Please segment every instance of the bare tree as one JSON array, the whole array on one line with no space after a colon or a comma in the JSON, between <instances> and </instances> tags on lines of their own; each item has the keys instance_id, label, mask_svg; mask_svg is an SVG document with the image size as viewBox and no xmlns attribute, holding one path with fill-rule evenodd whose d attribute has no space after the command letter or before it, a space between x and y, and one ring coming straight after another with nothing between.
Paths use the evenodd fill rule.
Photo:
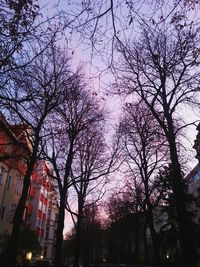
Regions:
<instances>
[{"instance_id":1,"label":"bare tree","mask_svg":"<svg viewBox=\"0 0 200 267\"><path fill-rule=\"evenodd\" d=\"M56 39L60 32L62 27L55 22L51 23L56 16L51 17L41 16L41 11L38 0L29 1L27 0L12 0L14 1L6 0L2 0L0 6L0 26L1 30L0 35L0 87L0 109L4 111L4 106L5 100L12 102L14 95L14 91L12 88L16 82L20 83L20 69L22 74L25 68L30 64L50 46ZM26 93L22 94L17 94L16 92L15 101L22 103L28 101L28 96Z\"/></svg>"},{"instance_id":2,"label":"bare tree","mask_svg":"<svg viewBox=\"0 0 200 267\"><path fill-rule=\"evenodd\" d=\"M19 140L12 133L2 119L1 125L12 141L17 146L22 145L26 153L24 153L23 158L26 164L26 172L24 178L22 193L15 212L13 220L13 225L7 259L5 266L15 266L16 260L19 236L19 229L22 222L27 197L30 184L30 178L32 174L36 160L40 157L40 150L41 140L43 137L43 126L50 113L55 109L59 103L63 88L63 76L68 77L71 75L67 58L63 58L63 50L62 52L52 43L50 47L33 62L26 67L16 70L15 75L11 81L10 79L9 86L4 89L5 98L2 103L6 115L15 123L24 125L25 129L26 137L24 141ZM57 62L58 58L60 59L58 65ZM24 101L20 101L22 97Z\"/></svg>"},{"instance_id":3,"label":"bare tree","mask_svg":"<svg viewBox=\"0 0 200 267\"><path fill-rule=\"evenodd\" d=\"M88 265L92 263L101 262L102 260L103 237L104 237L103 233L101 211L100 211L98 203L97 203L92 202L87 205L86 204L83 213L83 218L81 238L81 250L83 254L83 265Z\"/></svg>"},{"instance_id":4,"label":"bare tree","mask_svg":"<svg viewBox=\"0 0 200 267\"><path fill-rule=\"evenodd\" d=\"M142 202L143 194L143 190L138 188L134 190L129 179L128 183L119 190L117 190L109 197L104 206L106 213L108 217L108 239L110 244L109 248L109 252L112 262L122 262L130 264L139 264L139 255L143 257L143 253L140 249L143 243L143 233L145 229L145 218L144 213L140 206ZM125 257L122 255L126 255Z\"/></svg>"},{"instance_id":5,"label":"bare tree","mask_svg":"<svg viewBox=\"0 0 200 267\"><path fill-rule=\"evenodd\" d=\"M154 177L160 167L165 162L166 158L165 139L163 138L163 134L157 122L151 113L150 110L140 103L135 105L129 105L124 109L125 113L119 127L119 130L124 148L124 152L129 169L132 171L133 175L137 177L137 179L141 179L144 192L144 203L143 210L146 214L147 221L150 229L152 240L154 252L154 257L158 265L160 262L160 255L157 234L155 230L154 221L153 208L154 210L155 199L158 200L159 193L154 186Z\"/></svg>"},{"instance_id":6,"label":"bare tree","mask_svg":"<svg viewBox=\"0 0 200 267\"><path fill-rule=\"evenodd\" d=\"M148 264L149 260L149 253L147 239L147 233L148 221L146 209L146 204L144 191L143 180L139 178L141 177L132 172L135 170L131 168L131 171L128 176L128 180L125 185L125 194L126 194L128 198L132 200L131 202L133 210L133 212L135 215L135 259L137 263L139 259L139 249L140 235L140 231L143 230L142 236L143 234L144 250L144 259L146 264Z\"/></svg>"},{"instance_id":7,"label":"bare tree","mask_svg":"<svg viewBox=\"0 0 200 267\"><path fill-rule=\"evenodd\" d=\"M102 221L101 214L98 203L92 202L88 202L83 211L83 217L81 233L81 264L88 265L93 263L102 262L102 247L103 249L102 243L104 235L103 234ZM68 256L74 257L76 248L75 242L76 240L76 227L74 226L66 237L63 243L65 251L64 251L63 256L66 262ZM66 243L68 243L68 247L65 246ZM68 258L68 263L70 260Z\"/></svg>"},{"instance_id":8,"label":"bare tree","mask_svg":"<svg viewBox=\"0 0 200 267\"><path fill-rule=\"evenodd\" d=\"M1 30L0 37L1 51L0 70L0 74L7 72L9 68L16 66L17 62L16 61L16 55L22 49L25 42L29 38L31 38L31 32L33 33L34 26L34 22L37 16L39 11L39 7L37 3L37 0L33 1L11 1L1 0L1 19L0 24Z\"/></svg>"},{"instance_id":9,"label":"bare tree","mask_svg":"<svg viewBox=\"0 0 200 267\"><path fill-rule=\"evenodd\" d=\"M46 127L46 132L50 132L51 136L48 141L47 139L46 146L47 150L46 155L53 167L59 190L60 197L59 208L57 233L55 261L55 266L61 266L62 262L62 247L65 212L66 202L69 187L73 185L75 180L78 182L80 178L71 176L72 166L73 162L76 161L78 147L79 149L82 144L84 148L83 138L91 127L96 127L99 123L101 124L103 120L103 114L94 97L91 97L89 93L86 90L86 85L83 81L83 77L78 72L74 79L70 85L62 95L63 105L58 106L55 113L53 114Z\"/></svg>"},{"instance_id":10,"label":"bare tree","mask_svg":"<svg viewBox=\"0 0 200 267\"><path fill-rule=\"evenodd\" d=\"M164 24L153 28L144 26L142 37L138 40L132 43L127 43L127 47L121 47L120 50L124 64L122 70L120 79L122 83L118 84L119 91L129 94L133 94L141 99L141 100L152 113L164 133L168 143L173 173L173 190L175 197L176 208L178 216L179 234L180 241L184 266L196 266L196 253L190 220L187 213L185 191L179 159L177 141L178 133L186 126L180 119L180 123L177 128L176 122L180 108L186 105L199 106L199 61L200 57L199 50L199 29L192 28L192 25L181 25Z\"/></svg>"},{"instance_id":11,"label":"bare tree","mask_svg":"<svg viewBox=\"0 0 200 267\"><path fill-rule=\"evenodd\" d=\"M115 146L114 150L109 152L108 148L106 145L103 135L103 126L101 121L99 125L94 126L87 131L79 140L77 150L72 168L72 174L73 186L75 190L76 194L77 202L77 210L76 217L74 220L76 228L76 246L74 266L76 267L79 266L81 243L82 221L84 220L84 216L83 212L88 205L88 200L92 206L92 203L96 203L101 199L105 192L104 187L106 183L106 178L113 168L116 163L117 148ZM94 194L93 201L89 200ZM72 213L75 215L75 212Z\"/></svg>"},{"instance_id":12,"label":"bare tree","mask_svg":"<svg viewBox=\"0 0 200 267\"><path fill-rule=\"evenodd\" d=\"M117 55L115 52L119 44L125 44L126 40L133 38L139 31L139 24L147 23L151 20L157 23L180 16L186 16L185 10L193 8L197 5L197 1L193 0L172 0L168 1L162 0L152 0L148 1L144 0L140 1L136 0L129 1L121 0L99 0L81 1L66 1L66 6L62 5L61 7L66 27L72 35L72 38L74 33L80 38L80 45L86 44L91 50L91 60L97 67L100 71L104 71L113 67ZM96 58L101 59L102 63L100 66L95 60Z\"/></svg>"}]
</instances>

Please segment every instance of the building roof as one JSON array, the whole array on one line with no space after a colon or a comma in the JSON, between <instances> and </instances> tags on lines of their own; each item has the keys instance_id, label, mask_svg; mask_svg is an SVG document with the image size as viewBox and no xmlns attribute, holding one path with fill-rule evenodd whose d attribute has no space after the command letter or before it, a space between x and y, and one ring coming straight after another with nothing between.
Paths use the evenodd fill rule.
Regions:
<instances>
[{"instance_id":1,"label":"building roof","mask_svg":"<svg viewBox=\"0 0 200 267\"><path fill-rule=\"evenodd\" d=\"M5 164L16 169L17 169L23 173L25 172L25 164L22 163L22 159L28 157L31 150L30 138L31 134L31 128L27 125L20 124L16 125L12 125L7 122L4 116L0 112L0 155L4 161Z\"/></svg>"}]
</instances>

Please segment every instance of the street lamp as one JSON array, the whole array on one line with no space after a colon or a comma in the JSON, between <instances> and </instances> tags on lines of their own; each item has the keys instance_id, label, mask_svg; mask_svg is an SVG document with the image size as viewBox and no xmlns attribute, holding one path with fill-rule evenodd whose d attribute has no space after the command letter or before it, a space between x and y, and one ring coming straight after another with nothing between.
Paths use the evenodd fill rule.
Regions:
<instances>
[{"instance_id":1,"label":"street lamp","mask_svg":"<svg viewBox=\"0 0 200 267\"><path fill-rule=\"evenodd\" d=\"M31 261L32 257L32 252L30 251L31 252L27 252L26 255L26 260L27 260Z\"/></svg>"}]
</instances>

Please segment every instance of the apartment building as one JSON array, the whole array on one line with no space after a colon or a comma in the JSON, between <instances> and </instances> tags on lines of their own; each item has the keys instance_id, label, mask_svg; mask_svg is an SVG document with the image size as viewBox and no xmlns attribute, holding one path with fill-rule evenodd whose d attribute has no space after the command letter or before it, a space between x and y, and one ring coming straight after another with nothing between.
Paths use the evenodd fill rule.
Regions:
<instances>
[{"instance_id":1,"label":"apartment building","mask_svg":"<svg viewBox=\"0 0 200 267\"><path fill-rule=\"evenodd\" d=\"M0 163L0 241L2 237L1 235L4 234L10 234L12 229L12 219L18 202L20 197L23 184L23 174L19 171L15 169L4 163Z\"/></svg>"},{"instance_id":2,"label":"apartment building","mask_svg":"<svg viewBox=\"0 0 200 267\"><path fill-rule=\"evenodd\" d=\"M25 174L26 170L26 165L25 160L31 147L28 144L28 135L31 133L30 128L24 125L9 125L5 119L1 114L0 116L0 120L2 120L8 128L13 138L8 135L2 127L0 130L0 186L0 242L5 234L10 234L12 229L12 221L15 210L18 202L21 195L23 183L23 178ZM19 146L14 143L14 138L16 138L21 142L23 142L24 146Z\"/></svg>"},{"instance_id":3,"label":"apartment building","mask_svg":"<svg viewBox=\"0 0 200 267\"><path fill-rule=\"evenodd\" d=\"M194 219L197 224L200 224L200 123L197 128L198 133L197 134L195 142L194 140L194 145L193 147L196 151L196 157L198 161L197 165L191 171L188 175L187 178L189 182L189 191L196 199L195 203L192 204L190 208L194 211L196 212L196 216Z\"/></svg>"},{"instance_id":4,"label":"apartment building","mask_svg":"<svg viewBox=\"0 0 200 267\"><path fill-rule=\"evenodd\" d=\"M26 172L26 159L31 151L30 143L29 142L31 134L31 129L24 125L9 125L3 116L0 114L0 119L4 122L13 136L12 139L2 127L0 130L0 204L0 248L5 236L10 234L12 230L13 220L14 213L22 192L24 176ZM58 211L57 196L51 170L45 161L37 161L31 178L31 183L24 213L24 222L29 226L31 230L34 230L38 236L38 239L42 248L42 256L52 262L54 253L55 235L56 224ZM16 138L24 143L24 146L19 146L14 142L14 138Z\"/></svg>"},{"instance_id":5,"label":"apartment building","mask_svg":"<svg viewBox=\"0 0 200 267\"><path fill-rule=\"evenodd\" d=\"M193 147L196 151L196 157L198 160L200 164L200 122L198 126L197 125L197 130L198 132L196 138L196 140L194 142L194 146Z\"/></svg>"},{"instance_id":6,"label":"apartment building","mask_svg":"<svg viewBox=\"0 0 200 267\"><path fill-rule=\"evenodd\" d=\"M45 161L37 161L32 177L28 200L27 199L26 223L30 226L31 230L33 230L37 233L40 244L42 248L42 256L51 262L54 254L55 236L55 232L57 225L58 204L57 199L58 195L53 181L52 176L51 170Z\"/></svg>"}]
</instances>

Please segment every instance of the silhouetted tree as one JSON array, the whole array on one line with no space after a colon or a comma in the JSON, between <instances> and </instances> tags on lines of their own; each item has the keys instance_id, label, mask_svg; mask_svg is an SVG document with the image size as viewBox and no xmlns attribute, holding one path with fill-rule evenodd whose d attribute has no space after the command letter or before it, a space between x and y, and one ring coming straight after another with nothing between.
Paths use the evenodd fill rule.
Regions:
<instances>
[{"instance_id":1,"label":"silhouetted tree","mask_svg":"<svg viewBox=\"0 0 200 267\"><path fill-rule=\"evenodd\" d=\"M43 137L43 127L45 122L50 114L60 103L63 90L63 76L66 79L70 77L71 73L69 70L68 58L63 59L63 52L56 48L54 43L51 43L51 45L44 53L39 56L30 64L23 68L17 69L2 94L6 96L2 102L5 114L16 123L24 125L24 141L18 140L3 120L1 120L1 127L8 135L14 144L18 146L21 144L24 150L24 154L21 156L25 163L25 172L22 192L13 219L13 226L5 266L15 266L19 239L19 230L22 223L30 183L30 179L33 171L36 160L40 157L41 147L41 141ZM56 63L59 57L59 64Z\"/></svg>"},{"instance_id":2,"label":"silhouetted tree","mask_svg":"<svg viewBox=\"0 0 200 267\"><path fill-rule=\"evenodd\" d=\"M105 205L105 210L108 217L107 236L108 241L109 257L109 261L113 262L126 263L130 264L139 262L139 255L141 255L141 251L139 251L139 245L143 244L144 219L145 217L140 205L142 201L140 198L140 203L136 198L133 187L131 187L129 182L129 185L126 185L118 192L113 193L111 197L108 200ZM136 193L139 195L139 192Z\"/></svg>"},{"instance_id":3,"label":"silhouetted tree","mask_svg":"<svg viewBox=\"0 0 200 267\"><path fill-rule=\"evenodd\" d=\"M155 24L159 24L168 20L174 21L182 17L187 16L189 11L197 6L199 8L198 1L192 0L172 0L168 1L160 0L141 1L135 0L128 1L124 0L93 0L80 2L79 0L77 1L65 1L66 5L62 5L61 10L64 17L64 23L69 34L76 34L79 38L81 45L86 45L90 50L93 66L97 66L102 71L99 75L115 66L115 60L118 61L118 56L116 52L118 45L122 44L126 47L126 42L134 37L140 30L138 26L144 23L147 24L151 21ZM99 64L99 59L101 59L102 65ZM194 14L191 11L191 18Z\"/></svg>"},{"instance_id":4,"label":"silhouetted tree","mask_svg":"<svg viewBox=\"0 0 200 267\"><path fill-rule=\"evenodd\" d=\"M171 165L166 166L160 170L156 180L157 180L158 186L159 187L165 188L162 200L163 203L161 211L165 219L165 221L160 230L159 237L161 241L162 239L161 246L162 252L165 259L167 254L169 255L171 261L176 261L180 265L180 254L179 237L178 233L177 214L175 204L175 198L173 192L173 171ZM195 233L194 241L198 246L199 238L199 228L195 221L196 214L195 209L189 209L188 213L192 221L192 226ZM186 202L188 207L192 207L195 202L195 197L187 192L186 195ZM183 181L186 188L189 186L187 178Z\"/></svg>"},{"instance_id":5,"label":"silhouetted tree","mask_svg":"<svg viewBox=\"0 0 200 267\"><path fill-rule=\"evenodd\" d=\"M21 56L20 52L24 49L25 42L33 38L34 31L36 31L36 27L34 30L34 22L36 18L39 13L39 6L37 0L31 1L24 0L20 1L16 1L2 0L1 3L1 15L0 26L1 30L0 35L0 43L1 47L0 54L0 75L4 74L12 69L16 68L20 63L18 60Z\"/></svg>"},{"instance_id":6,"label":"silhouetted tree","mask_svg":"<svg viewBox=\"0 0 200 267\"><path fill-rule=\"evenodd\" d=\"M39 241L38 242L38 237L35 231L31 230L27 225L23 224L22 224L20 228L19 240L19 244L18 251L20 255L20 256L24 256L26 252L31 251L37 251L37 252L41 251L41 247ZM8 234L4 234L6 235L3 235L1 246L1 255L2 257L0 261L1 265L4 264L4 257L6 257L5 251L9 249L10 237L10 235ZM25 260L25 258L21 260Z\"/></svg>"},{"instance_id":7,"label":"silhouetted tree","mask_svg":"<svg viewBox=\"0 0 200 267\"><path fill-rule=\"evenodd\" d=\"M95 127L103 122L103 113L94 97L90 96L89 92L87 92L86 86L80 73L78 71L73 81L70 81L69 87L65 83L66 89L62 94L62 104L57 107L56 111L46 125L46 134L48 131L49 135L46 141L46 156L53 166L54 172L54 178L57 180L60 197L59 202L59 207L56 245L55 260L55 266L61 266L62 262L62 250L63 234L65 214L65 209L67 201L69 187L81 181L83 175L87 180L87 172L78 173L79 177L75 177L72 175L72 164L78 157L78 153L81 144L84 147L83 137L88 133L90 128ZM77 165L76 167L81 169L82 166ZM91 166L91 172L93 167ZM85 153L84 149L82 152Z\"/></svg>"},{"instance_id":8,"label":"silhouetted tree","mask_svg":"<svg viewBox=\"0 0 200 267\"><path fill-rule=\"evenodd\" d=\"M83 211L83 215L81 233L81 249L83 261L83 266L88 266L93 263L102 263L104 254L103 253L103 246L105 245L104 238L104 232L102 228L101 221L102 220L98 206L99 205L93 202L92 202L90 203L85 203L85 207Z\"/></svg>"},{"instance_id":9,"label":"silhouetted tree","mask_svg":"<svg viewBox=\"0 0 200 267\"><path fill-rule=\"evenodd\" d=\"M75 257L74 266L77 267L79 263L81 244L81 238L82 220L84 220L84 216L83 212L86 208L88 204L87 202L93 195L94 203L100 200L105 192L104 192L103 188L106 182L106 178L113 168L116 163L117 149L117 145L114 146L113 151L109 151L104 139L103 132L103 120L98 124L94 125L85 132L78 141L78 145L74 160L72 167L71 175L72 175L73 186L75 190L77 201L77 215L73 211L72 216L75 216L74 220L76 227L76 252ZM92 205L91 200L89 205Z\"/></svg>"},{"instance_id":10,"label":"silhouetted tree","mask_svg":"<svg viewBox=\"0 0 200 267\"><path fill-rule=\"evenodd\" d=\"M131 42L119 49L125 64L121 68L122 72L118 72L118 77L121 81L118 85L119 90L127 94L132 94L138 97L149 109L164 133L168 143L170 153L171 165L173 172L173 177L172 186L175 199L175 205L176 207L180 241L184 266L196 266L196 251L194 243L193 231L187 210L185 189L179 159L177 140L178 133L186 126L180 119L178 128L176 124L177 118L177 113L182 105L190 105L197 106L199 102L199 61L200 57L199 48L199 29L195 29L190 25L185 24L181 28L179 23L175 24L163 24L155 26L151 25L150 27L144 26L141 38L132 43Z\"/></svg>"},{"instance_id":11,"label":"silhouetted tree","mask_svg":"<svg viewBox=\"0 0 200 267\"><path fill-rule=\"evenodd\" d=\"M81 232L81 243L80 250L81 260L81 264L88 266L93 263L102 263L103 250L104 240L104 232L101 225L101 217L97 203L92 202L85 205L83 212ZM77 233L76 226L67 234L67 238L63 242L63 248L64 250L63 255L65 259L65 262L70 260L73 261L76 254L76 237Z\"/></svg>"},{"instance_id":12,"label":"silhouetted tree","mask_svg":"<svg viewBox=\"0 0 200 267\"><path fill-rule=\"evenodd\" d=\"M163 164L167 157L165 146L165 139L163 138L163 134L157 122L153 116L150 110L140 103L135 105L133 104L128 105L124 110L124 115L120 122L119 131L124 149L125 160L126 160L128 167L132 172L136 180L141 180L141 185L143 189L143 207L140 208L145 212L152 239L155 262L160 263L160 253L157 235L154 224L154 218L153 211L160 198L161 198L160 193L154 185L154 177L158 170Z\"/></svg>"}]
</instances>

